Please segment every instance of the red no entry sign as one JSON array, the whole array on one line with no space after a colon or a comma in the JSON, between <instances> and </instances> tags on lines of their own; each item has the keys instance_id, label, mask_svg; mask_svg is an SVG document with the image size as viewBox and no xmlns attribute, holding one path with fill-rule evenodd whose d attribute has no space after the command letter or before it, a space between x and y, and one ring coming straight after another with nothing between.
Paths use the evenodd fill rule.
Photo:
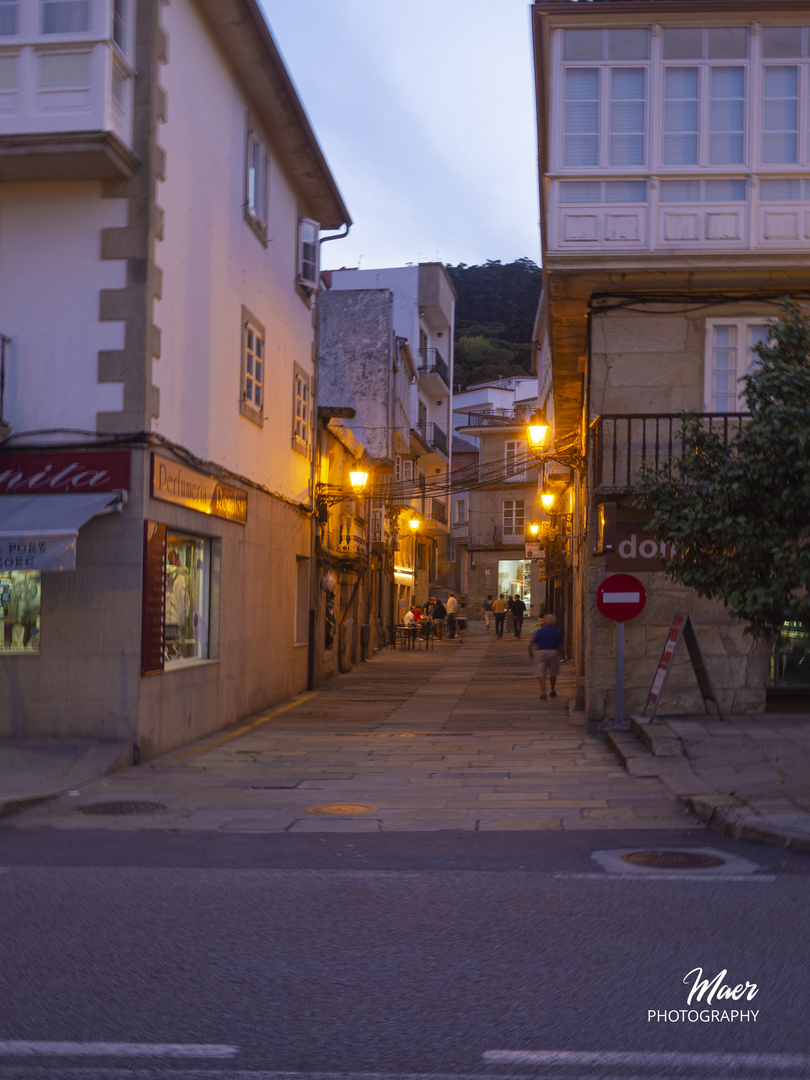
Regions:
<instances>
[{"instance_id":1,"label":"red no entry sign","mask_svg":"<svg viewBox=\"0 0 810 1080\"><path fill-rule=\"evenodd\" d=\"M606 578L598 588L596 598L597 607L604 616L616 622L624 622L632 619L640 614L646 604L646 592L644 586L636 577L626 574L615 574Z\"/></svg>"}]
</instances>

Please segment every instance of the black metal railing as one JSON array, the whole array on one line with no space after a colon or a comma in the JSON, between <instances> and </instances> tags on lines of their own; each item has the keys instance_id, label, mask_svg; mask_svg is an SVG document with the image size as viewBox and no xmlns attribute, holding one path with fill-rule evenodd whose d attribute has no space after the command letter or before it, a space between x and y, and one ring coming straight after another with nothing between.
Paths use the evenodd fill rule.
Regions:
<instances>
[{"instance_id":1,"label":"black metal railing","mask_svg":"<svg viewBox=\"0 0 810 1080\"><path fill-rule=\"evenodd\" d=\"M450 387L448 366L444 359L436 348L420 348L418 352L417 370L420 375L424 375L436 373L441 377L448 388Z\"/></svg>"},{"instance_id":2,"label":"black metal railing","mask_svg":"<svg viewBox=\"0 0 810 1080\"><path fill-rule=\"evenodd\" d=\"M604 414L593 420L595 483L597 489L618 491L634 489L638 469L644 465L659 469L684 454L680 434L684 419L684 413L662 414ZM707 431L719 435L725 447L736 437L750 415L746 413L701 413L692 415L699 419Z\"/></svg>"},{"instance_id":3,"label":"black metal railing","mask_svg":"<svg viewBox=\"0 0 810 1080\"><path fill-rule=\"evenodd\" d=\"M445 502L434 497L431 501L431 519L446 525L448 520L447 506Z\"/></svg>"},{"instance_id":4,"label":"black metal railing","mask_svg":"<svg viewBox=\"0 0 810 1080\"><path fill-rule=\"evenodd\" d=\"M448 450L448 442L447 435L443 429L437 424L433 422L423 422L417 426L415 430L429 447L439 450L443 455L447 456Z\"/></svg>"},{"instance_id":5,"label":"black metal railing","mask_svg":"<svg viewBox=\"0 0 810 1080\"><path fill-rule=\"evenodd\" d=\"M536 403L511 409L495 409L491 411L481 412L456 413L456 427L493 427L526 426L536 407Z\"/></svg>"},{"instance_id":6,"label":"black metal railing","mask_svg":"<svg viewBox=\"0 0 810 1080\"><path fill-rule=\"evenodd\" d=\"M5 335L0 334L0 423L5 423L4 404L6 377L7 358L10 353L11 339Z\"/></svg>"}]
</instances>

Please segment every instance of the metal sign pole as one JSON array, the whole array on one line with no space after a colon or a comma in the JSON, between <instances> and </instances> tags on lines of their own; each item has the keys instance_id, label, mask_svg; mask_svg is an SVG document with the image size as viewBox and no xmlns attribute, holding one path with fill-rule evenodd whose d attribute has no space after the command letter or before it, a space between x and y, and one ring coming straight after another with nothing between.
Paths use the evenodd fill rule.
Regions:
<instances>
[{"instance_id":1,"label":"metal sign pole","mask_svg":"<svg viewBox=\"0 0 810 1080\"><path fill-rule=\"evenodd\" d=\"M621 729L623 725L623 670L624 648L624 622L617 622L616 673L615 721L615 729Z\"/></svg>"}]
</instances>

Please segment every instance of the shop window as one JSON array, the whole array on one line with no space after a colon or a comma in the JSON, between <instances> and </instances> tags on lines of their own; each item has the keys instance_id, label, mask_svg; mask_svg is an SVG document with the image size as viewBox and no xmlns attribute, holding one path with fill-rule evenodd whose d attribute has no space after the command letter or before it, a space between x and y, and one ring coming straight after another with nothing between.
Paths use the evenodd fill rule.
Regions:
<instances>
[{"instance_id":1,"label":"shop window","mask_svg":"<svg viewBox=\"0 0 810 1080\"><path fill-rule=\"evenodd\" d=\"M40 652L41 576L39 571L11 571L0 574L0 649L4 654Z\"/></svg>"},{"instance_id":2,"label":"shop window","mask_svg":"<svg viewBox=\"0 0 810 1080\"><path fill-rule=\"evenodd\" d=\"M210 629L214 607L212 603L211 540L168 532L166 539L165 603L164 613L165 633L165 661L167 667L193 660L206 659L212 656Z\"/></svg>"}]
</instances>

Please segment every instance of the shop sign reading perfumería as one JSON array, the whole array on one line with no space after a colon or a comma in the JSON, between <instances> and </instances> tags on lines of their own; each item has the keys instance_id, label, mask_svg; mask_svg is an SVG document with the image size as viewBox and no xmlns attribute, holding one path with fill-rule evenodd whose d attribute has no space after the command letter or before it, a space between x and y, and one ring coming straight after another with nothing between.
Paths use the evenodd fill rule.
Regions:
<instances>
[{"instance_id":1,"label":"shop sign reading perfumer\u00eda","mask_svg":"<svg viewBox=\"0 0 810 1080\"><path fill-rule=\"evenodd\" d=\"M180 505L200 512L242 524L247 521L247 491L226 484L222 481L153 452L152 461L151 493L154 498Z\"/></svg>"}]
</instances>

